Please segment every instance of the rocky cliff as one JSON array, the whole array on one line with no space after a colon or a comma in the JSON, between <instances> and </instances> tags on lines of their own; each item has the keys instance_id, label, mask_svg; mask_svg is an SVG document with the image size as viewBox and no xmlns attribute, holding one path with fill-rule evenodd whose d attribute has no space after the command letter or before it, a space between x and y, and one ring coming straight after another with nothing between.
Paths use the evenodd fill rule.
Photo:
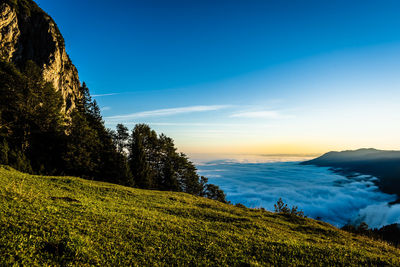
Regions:
<instances>
[{"instance_id":1,"label":"rocky cliff","mask_svg":"<svg viewBox=\"0 0 400 267\"><path fill-rule=\"evenodd\" d=\"M64 40L57 26L51 17L42 10L31 0L0 0L0 56L2 60L12 62L21 67L28 60L34 61L42 70L43 76L46 81L51 82L56 90L61 91L65 102L64 112L69 113L75 106L76 101L80 96L79 91L80 83L77 70L67 55L65 48Z\"/></svg>"}]
</instances>

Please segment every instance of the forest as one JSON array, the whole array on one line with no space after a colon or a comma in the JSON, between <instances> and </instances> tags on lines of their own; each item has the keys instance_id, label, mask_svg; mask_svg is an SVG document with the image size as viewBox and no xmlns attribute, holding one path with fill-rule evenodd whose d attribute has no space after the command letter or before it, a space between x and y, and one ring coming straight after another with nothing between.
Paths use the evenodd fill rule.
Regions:
<instances>
[{"instance_id":1,"label":"forest","mask_svg":"<svg viewBox=\"0 0 400 267\"><path fill-rule=\"evenodd\" d=\"M44 81L41 74L41 69L32 61L28 61L22 66L17 68L14 64L0 61L0 140L0 164L8 165L18 170L32 174L49 175L78 176L83 178L109 182L139 188L182 192L226 202L224 193L218 186L208 183L207 177L199 176L195 166L185 154L178 152L172 139L162 134L158 134L147 125L143 124L137 124L131 132L124 125L120 124L113 130L106 128L96 101L90 95L89 89L84 82L79 90L80 97L75 108L69 115L63 112L63 100L60 92L56 92L51 83Z\"/></svg>"}]
</instances>

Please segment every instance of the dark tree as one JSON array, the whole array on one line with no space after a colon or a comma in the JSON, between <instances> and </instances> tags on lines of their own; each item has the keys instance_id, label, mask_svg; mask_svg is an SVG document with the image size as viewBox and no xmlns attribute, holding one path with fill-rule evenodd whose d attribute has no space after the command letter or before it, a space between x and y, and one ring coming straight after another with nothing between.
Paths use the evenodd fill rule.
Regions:
<instances>
[{"instance_id":1,"label":"dark tree","mask_svg":"<svg viewBox=\"0 0 400 267\"><path fill-rule=\"evenodd\" d=\"M225 203L227 203L225 193L217 186L213 184L207 184L205 187L205 197L215 200Z\"/></svg>"},{"instance_id":2,"label":"dark tree","mask_svg":"<svg viewBox=\"0 0 400 267\"><path fill-rule=\"evenodd\" d=\"M207 184L208 180L204 177L199 177L197 170L193 163L189 160L185 154L178 153L176 148L172 139L162 134L158 136L148 125L142 124L137 124L132 132L129 151L129 163L133 176L136 185L141 188L150 188L160 190L185 192L194 195L203 196L223 202L226 202L224 193L217 185Z\"/></svg>"},{"instance_id":3,"label":"dark tree","mask_svg":"<svg viewBox=\"0 0 400 267\"><path fill-rule=\"evenodd\" d=\"M146 148L145 144L148 143L146 139L141 132L141 125L137 125L132 133L132 138L130 148L130 158L129 163L135 183L138 187L143 188L151 188L153 183L153 177L149 161L148 162L149 155L146 154Z\"/></svg>"},{"instance_id":4,"label":"dark tree","mask_svg":"<svg viewBox=\"0 0 400 267\"><path fill-rule=\"evenodd\" d=\"M116 145L113 141L113 135L111 131L105 128L104 122L101 116L99 108L95 100L91 98L88 88L84 82L80 89L81 97L77 104L77 109L71 113L72 120L69 129L69 133L67 137L67 143L65 159L69 174L71 171L75 175L116 183L132 186L133 182L129 169L126 157L117 151Z\"/></svg>"},{"instance_id":5,"label":"dark tree","mask_svg":"<svg viewBox=\"0 0 400 267\"><path fill-rule=\"evenodd\" d=\"M289 208L288 205L283 202L282 198L281 198L276 202L278 203L274 204L275 212L280 213L286 214L293 215L301 217L305 217L304 213L301 209L300 211L297 206L293 206L292 208Z\"/></svg>"},{"instance_id":6,"label":"dark tree","mask_svg":"<svg viewBox=\"0 0 400 267\"><path fill-rule=\"evenodd\" d=\"M157 155L153 157L157 159L157 170L156 181L159 189L162 190L177 191L181 191L178 180L177 163L178 158L174 144L172 139L168 137L163 134L161 134L158 139L157 144L158 144Z\"/></svg>"},{"instance_id":7,"label":"dark tree","mask_svg":"<svg viewBox=\"0 0 400 267\"><path fill-rule=\"evenodd\" d=\"M129 137L130 137L128 128L122 124L118 124L116 127L116 130L113 136L114 144L116 145L118 153L125 154L125 149L129 148L128 147L128 145Z\"/></svg>"},{"instance_id":8,"label":"dark tree","mask_svg":"<svg viewBox=\"0 0 400 267\"><path fill-rule=\"evenodd\" d=\"M0 142L0 164L7 165L9 164L8 157L10 148L9 150L9 147L7 142L4 138L3 141Z\"/></svg>"},{"instance_id":9,"label":"dark tree","mask_svg":"<svg viewBox=\"0 0 400 267\"><path fill-rule=\"evenodd\" d=\"M200 196L204 196L225 202L225 197L223 193L217 186L208 184L205 177L200 178L194 165L184 154L178 153L172 139L163 134L159 135L146 124L137 124L129 137L128 128L121 124L117 125L116 132L106 129L100 112L100 108L90 95L89 89L84 82L79 89L79 96L76 102L76 108L69 114L64 113L65 108L61 93L56 91L51 83L46 82L42 77L41 69L31 61L26 62L19 70L13 64L0 61L0 164L7 164L19 170L32 173L58 175L71 175L143 188L184 192Z\"/></svg>"},{"instance_id":10,"label":"dark tree","mask_svg":"<svg viewBox=\"0 0 400 267\"><path fill-rule=\"evenodd\" d=\"M279 198L279 199L275 205L274 203L275 212L280 213L290 213L290 209L287 204L284 203L282 199L283 198Z\"/></svg>"},{"instance_id":11,"label":"dark tree","mask_svg":"<svg viewBox=\"0 0 400 267\"><path fill-rule=\"evenodd\" d=\"M56 92L51 84L43 80L40 69L31 61L27 61L22 73L11 64L2 62L0 64L0 92L2 96L0 102L0 136L8 145L8 164L23 171L42 173L54 173L57 168L61 165L61 155L59 145L65 130L65 121L61 112L63 104L62 98L60 92Z\"/></svg>"},{"instance_id":12,"label":"dark tree","mask_svg":"<svg viewBox=\"0 0 400 267\"><path fill-rule=\"evenodd\" d=\"M65 164L65 171L69 174L89 178L93 177L98 167L100 160L97 154L99 145L100 146L97 134L89 125L84 115L77 111L73 111L71 114L71 125L68 130L69 132L67 139L64 158Z\"/></svg>"}]
</instances>

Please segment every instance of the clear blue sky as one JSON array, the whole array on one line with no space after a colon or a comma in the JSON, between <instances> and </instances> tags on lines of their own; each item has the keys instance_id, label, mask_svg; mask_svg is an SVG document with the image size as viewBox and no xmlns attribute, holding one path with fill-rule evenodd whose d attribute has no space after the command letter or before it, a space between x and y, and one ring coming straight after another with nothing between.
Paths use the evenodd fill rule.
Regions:
<instances>
[{"instance_id":1,"label":"clear blue sky","mask_svg":"<svg viewBox=\"0 0 400 267\"><path fill-rule=\"evenodd\" d=\"M38 4L55 19L65 39L68 52L79 72L81 80L86 82L102 108L102 113L109 128L121 121L131 126L135 123L144 122L174 138L181 150L190 153L200 152L243 153L319 153L327 150L366 147L400 149L400 74L400 1L300 1L203 0L181 1L153 0L71 1L37 0Z\"/></svg>"}]
</instances>

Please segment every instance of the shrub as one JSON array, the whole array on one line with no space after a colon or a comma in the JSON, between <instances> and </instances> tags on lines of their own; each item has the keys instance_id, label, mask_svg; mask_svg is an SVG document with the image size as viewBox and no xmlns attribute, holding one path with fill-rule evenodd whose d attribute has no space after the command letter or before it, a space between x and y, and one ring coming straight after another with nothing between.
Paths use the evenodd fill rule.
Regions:
<instances>
[{"instance_id":1,"label":"shrub","mask_svg":"<svg viewBox=\"0 0 400 267\"><path fill-rule=\"evenodd\" d=\"M236 207L242 208L244 208L245 210L246 206L240 203L235 204Z\"/></svg>"},{"instance_id":2,"label":"shrub","mask_svg":"<svg viewBox=\"0 0 400 267\"><path fill-rule=\"evenodd\" d=\"M299 210L297 206L293 206L290 210L289 206L283 202L282 198L280 198L274 206L275 210L276 213L280 213L292 215L303 217L305 217L303 211Z\"/></svg>"}]
</instances>

